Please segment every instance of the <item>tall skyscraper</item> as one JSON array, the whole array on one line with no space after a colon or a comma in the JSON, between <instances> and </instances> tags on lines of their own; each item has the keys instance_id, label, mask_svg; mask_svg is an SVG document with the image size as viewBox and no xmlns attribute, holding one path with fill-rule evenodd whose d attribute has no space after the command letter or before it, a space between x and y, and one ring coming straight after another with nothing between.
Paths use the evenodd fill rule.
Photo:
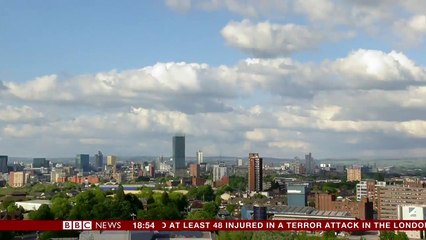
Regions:
<instances>
[{"instance_id":1,"label":"tall skyscraper","mask_svg":"<svg viewBox=\"0 0 426 240\"><path fill-rule=\"evenodd\" d=\"M200 164L204 162L203 157L203 153L200 149L199 152L198 150L196 154L197 158L197 163Z\"/></svg>"},{"instance_id":2,"label":"tall skyscraper","mask_svg":"<svg viewBox=\"0 0 426 240\"><path fill-rule=\"evenodd\" d=\"M258 153L250 153L249 156L249 160L248 179L249 191L252 192L259 192L263 191L263 158L260 158Z\"/></svg>"},{"instance_id":3,"label":"tall skyscraper","mask_svg":"<svg viewBox=\"0 0 426 240\"><path fill-rule=\"evenodd\" d=\"M0 157L0 172L3 173L8 173L8 156L3 156L5 155L1 156Z\"/></svg>"},{"instance_id":4,"label":"tall skyscraper","mask_svg":"<svg viewBox=\"0 0 426 240\"><path fill-rule=\"evenodd\" d=\"M186 170L185 157L185 136L181 135L175 135L177 136L173 136L173 150L172 148L173 153L174 169L175 176L182 176L184 175Z\"/></svg>"},{"instance_id":5,"label":"tall skyscraper","mask_svg":"<svg viewBox=\"0 0 426 240\"><path fill-rule=\"evenodd\" d=\"M90 157L89 154L79 154L76 156L75 163L75 167L80 171L86 172L90 171L90 167L89 162Z\"/></svg>"},{"instance_id":6,"label":"tall skyscraper","mask_svg":"<svg viewBox=\"0 0 426 240\"><path fill-rule=\"evenodd\" d=\"M315 163L311 153L305 155L305 170L307 174L313 174L314 172L315 167Z\"/></svg>"},{"instance_id":7,"label":"tall skyscraper","mask_svg":"<svg viewBox=\"0 0 426 240\"><path fill-rule=\"evenodd\" d=\"M97 155L96 153L95 156L95 167L98 168L102 168L103 164L103 155L101 151L98 151Z\"/></svg>"},{"instance_id":8,"label":"tall skyscraper","mask_svg":"<svg viewBox=\"0 0 426 240\"><path fill-rule=\"evenodd\" d=\"M46 160L46 158L33 158L33 160L32 167L35 168L41 168L41 167L45 168L49 168L49 161Z\"/></svg>"}]
</instances>

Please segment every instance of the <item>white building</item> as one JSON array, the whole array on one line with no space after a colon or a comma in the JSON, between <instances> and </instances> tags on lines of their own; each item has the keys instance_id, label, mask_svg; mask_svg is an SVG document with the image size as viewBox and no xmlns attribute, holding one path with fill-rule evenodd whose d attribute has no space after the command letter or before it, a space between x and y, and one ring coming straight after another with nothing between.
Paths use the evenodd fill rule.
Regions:
<instances>
[{"instance_id":1,"label":"white building","mask_svg":"<svg viewBox=\"0 0 426 240\"><path fill-rule=\"evenodd\" d=\"M200 164L204 162L203 153L200 149L199 152L198 150L196 154L197 158L197 163Z\"/></svg>"},{"instance_id":2,"label":"white building","mask_svg":"<svg viewBox=\"0 0 426 240\"><path fill-rule=\"evenodd\" d=\"M426 220L426 205L405 205L401 206L402 205L398 206L398 220ZM421 230L423 231L404 231L407 235L409 239L425 239L426 237L426 230Z\"/></svg>"},{"instance_id":3,"label":"white building","mask_svg":"<svg viewBox=\"0 0 426 240\"><path fill-rule=\"evenodd\" d=\"M376 196L378 187L384 187L386 186L386 182L384 182L373 180L366 180L368 181L363 181L359 182L356 186L356 190L357 200L359 201L364 197L368 197L366 198L373 199L375 195Z\"/></svg>"},{"instance_id":4,"label":"white building","mask_svg":"<svg viewBox=\"0 0 426 240\"><path fill-rule=\"evenodd\" d=\"M26 211L35 211L39 209L41 205L51 205L51 201L49 200L28 200L30 201L15 202L15 204L17 207L21 207Z\"/></svg>"},{"instance_id":5,"label":"white building","mask_svg":"<svg viewBox=\"0 0 426 240\"><path fill-rule=\"evenodd\" d=\"M228 170L225 164L226 163L219 163L221 164L213 165L213 181L216 181L221 179L225 176L228 176Z\"/></svg>"},{"instance_id":6,"label":"white building","mask_svg":"<svg viewBox=\"0 0 426 240\"><path fill-rule=\"evenodd\" d=\"M243 159L239 158L238 160L237 158L237 166L243 166Z\"/></svg>"}]
</instances>

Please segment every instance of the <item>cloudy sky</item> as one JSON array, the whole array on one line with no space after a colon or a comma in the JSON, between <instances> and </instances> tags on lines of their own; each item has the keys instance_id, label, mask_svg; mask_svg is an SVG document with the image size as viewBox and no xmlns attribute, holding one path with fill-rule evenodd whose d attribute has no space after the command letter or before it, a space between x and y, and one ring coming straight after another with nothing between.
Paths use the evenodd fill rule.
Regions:
<instances>
[{"instance_id":1,"label":"cloudy sky","mask_svg":"<svg viewBox=\"0 0 426 240\"><path fill-rule=\"evenodd\" d=\"M183 132L187 137L187 155L194 156L199 148L207 155L246 156L250 152L259 152L262 156L291 158L311 151L316 158L335 157L417 157L426 155L426 0L268 0L158 0L134 1L92 0L60 1L54 0L24 1L0 0L0 154L27 157L38 156L57 157L72 156L78 153L94 153L101 149L106 154L129 155L171 155L171 135Z\"/></svg>"}]
</instances>

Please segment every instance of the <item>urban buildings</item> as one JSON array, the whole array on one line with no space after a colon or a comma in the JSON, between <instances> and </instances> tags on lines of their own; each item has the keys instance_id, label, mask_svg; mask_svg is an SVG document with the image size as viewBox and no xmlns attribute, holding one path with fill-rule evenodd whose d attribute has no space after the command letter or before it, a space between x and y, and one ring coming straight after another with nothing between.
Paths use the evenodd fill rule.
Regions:
<instances>
[{"instance_id":1,"label":"urban buildings","mask_svg":"<svg viewBox=\"0 0 426 240\"><path fill-rule=\"evenodd\" d=\"M204 156L202 151L200 149L199 152L198 150L196 154L197 158L197 162L198 164L202 164L204 161Z\"/></svg>"},{"instance_id":2,"label":"urban buildings","mask_svg":"<svg viewBox=\"0 0 426 240\"><path fill-rule=\"evenodd\" d=\"M398 208L398 220L426 220L426 205L399 205ZM423 231L404 231L409 239L426 239L426 230L421 230Z\"/></svg>"},{"instance_id":3,"label":"urban buildings","mask_svg":"<svg viewBox=\"0 0 426 240\"><path fill-rule=\"evenodd\" d=\"M249 160L248 179L248 190L251 192L262 192L263 190L263 159L259 157L259 153L251 153L250 152L248 162Z\"/></svg>"},{"instance_id":4,"label":"urban buildings","mask_svg":"<svg viewBox=\"0 0 426 240\"><path fill-rule=\"evenodd\" d=\"M290 206L302 207L307 206L308 198L308 189L306 184L296 183L287 183L287 205Z\"/></svg>"},{"instance_id":5,"label":"urban buildings","mask_svg":"<svg viewBox=\"0 0 426 240\"><path fill-rule=\"evenodd\" d=\"M309 175L314 173L315 167L315 163L311 153L310 153L306 155L305 156L305 168L306 174L310 174Z\"/></svg>"},{"instance_id":6,"label":"urban buildings","mask_svg":"<svg viewBox=\"0 0 426 240\"><path fill-rule=\"evenodd\" d=\"M190 164L190 177L192 177L199 178L200 176L200 165L198 164L192 163L194 164Z\"/></svg>"},{"instance_id":7,"label":"urban buildings","mask_svg":"<svg viewBox=\"0 0 426 240\"><path fill-rule=\"evenodd\" d=\"M10 172L9 175L9 186L14 187L22 187L28 183L29 178L29 174L25 173L22 171L18 172Z\"/></svg>"},{"instance_id":8,"label":"urban buildings","mask_svg":"<svg viewBox=\"0 0 426 240\"><path fill-rule=\"evenodd\" d=\"M3 155L1 156L0 157L0 173L8 173L8 156Z\"/></svg>"},{"instance_id":9,"label":"urban buildings","mask_svg":"<svg viewBox=\"0 0 426 240\"><path fill-rule=\"evenodd\" d=\"M175 176L179 176L181 177L186 175L185 151L185 136L181 135L174 135L172 141L172 149L174 165L173 167L174 173Z\"/></svg>"},{"instance_id":10,"label":"urban buildings","mask_svg":"<svg viewBox=\"0 0 426 240\"><path fill-rule=\"evenodd\" d=\"M238 160L237 158L237 166L243 166L243 159L239 158Z\"/></svg>"},{"instance_id":11,"label":"urban buildings","mask_svg":"<svg viewBox=\"0 0 426 240\"><path fill-rule=\"evenodd\" d=\"M349 167L345 170L347 170L347 180L348 182L355 181L361 181L362 177L362 172L361 167L355 166L351 166L353 167Z\"/></svg>"},{"instance_id":12,"label":"urban buildings","mask_svg":"<svg viewBox=\"0 0 426 240\"><path fill-rule=\"evenodd\" d=\"M315 205L316 209L323 211L345 211L350 212L352 216L358 219L363 220L368 220L373 219L374 210L373 208L373 204L368 198L364 197L359 201L352 201L351 199L343 198L339 200L335 195L327 193L317 193L315 196Z\"/></svg>"},{"instance_id":13,"label":"urban buildings","mask_svg":"<svg viewBox=\"0 0 426 240\"><path fill-rule=\"evenodd\" d=\"M217 181L222 179L223 177L228 176L228 170L226 165L224 164L226 163L221 162L221 163L214 165L213 166L213 181Z\"/></svg>"},{"instance_id":14,"label":"urban buildings","mask_svg":"<svg viewBox=\"0 0 426 240\"><path fill-rule=\"evenodd\" d=\"M89 162L90 158L88 154L78 154L76 157L75 162L75 166L76 170L80 171L81 172L88 172L90 171L90 167Z\"/></svg>"},{"instance_id":15,"label":"urban buildings","mask_svg":"<svg viewBox=\"0 0 426 240\"><path fill-rule=\"evenodd\" d=\"M49 168L49 161L46 160L46 158L33 158L33 160L32 167L35 168Z\"/></svg>"},{"instance_id":16,"label":"urban buildings","mask_svg":"<svg viewBox=\"0 0 426 240\"><path fill-rule=\"evenodd\" d=\"M108 155L107 158L107 166L106 164L107 170L112 171L112 174L115 175L117 170L117 156L112 155ZM117 176L113 176L114 178Z\"/></svg>"},{"instance_id":17,"label":"urban buildings","mask_svg":"<svg viewBox=\"0 0 426 240\"><path fill-rule=\"evenodd\" d=\"M103 155L101 151L97 151L99 152L96 154L95 155L95 161L94 165L96 169L97 168L98 169L103 167Z\"/></svg>"},{"instance_id":18,"label":"urban buildings","mask_svg":"<svg viewBox=\"0 0 426 240\"><path fill-rule=\"evenodd\" d=\"M388 186L384 187L378 187L378 218L386 220L387 219L398 219L398 205L421 205L425 204L426 200L426 188L420 187L415 187L393 186Z\"/></svg>"},{"instance_id":19,"label":"urban buildings","mask_svg":"<svg viewBox=\"0 0 426 240\"><path fill-rule=\"evenodd\" d=\"M374 208L377 208L377 203L378 195L377 197L378 188L386 186L386 182L382 181L370 180L365 180L367 181L362 181L356 185L356 189L357 201L361 201L362 198L368 198L371 202L372 200Z\"/></svg>"}]
</instances>

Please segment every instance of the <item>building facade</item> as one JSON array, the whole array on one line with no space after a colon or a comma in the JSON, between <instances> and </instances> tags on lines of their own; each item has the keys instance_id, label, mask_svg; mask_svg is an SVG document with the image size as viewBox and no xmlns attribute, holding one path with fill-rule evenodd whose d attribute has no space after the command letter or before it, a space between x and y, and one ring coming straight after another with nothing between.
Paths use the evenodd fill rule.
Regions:
<instances>
[{"instance_id":1,"label":"building facade","mask_svg":"<svg viewBox=\"0 0 426 240\"><path fill-rule=\"evenodd\" d=\"M426 188L397 186L387 186L385 187L378 187L378 218L386 220L387 219L398 219L398 205L424 205L426 201Z\"/></svg>"},{"instance_id":2,"label":"building facade","mask_svg":"<svg viewBox=\"0 0 426 240\"><path fill-rule=\"evenodd\" d=\"M287 205L289 206L293 206L302 207L307 206L308 198L308 189L306 185L305 184L291 183L287 183Z\"/></svg>"},{"instance_id":3,"label":"building facade","mask_svg":"<svg viewBox=\"0 0 426 240\"><path fill-rule=\"evenodd\" d=\"M196 154L197 158L197 162L198 164L202 164L204 161L204 155L202 151L200 149L199 152L198 150Z\"/></svg>"},{"instance_id":4,"label":"building facade","mask_svg":"<svg viewBox=\"0 0 426 240\"><path fill-rule=\"evenodd\" d=\"M0 157L0 173L8 173L8 156L3 155L1 156Z\"/></svg>"},{"instance_id":5,"label":"building facade","mask_svg":"<svg viewBox=\"0 0 426 240\"><path fill-rule=\"evenodd\" d=\"M345 170L347 170L347 180L348 182L355 181L361 181L362 179L362 172L361 167L360 167L352 166L354 167L349 167Z\"/></svg>"},{"instance_id":6,"label":"building facade","mask_svg":"<svg viewBox=\"0 0 426 240\"><path fill-rule=\"evenodd\" d=\"M398 220L426 220L426 205L399 205L398 208ZM423 231L404 231L407 235L409 239L426 239L426 230L421 230Z\"/></svg>"},{"instance_id":7,"label":"building facade","mask_svg":"<svg viewBox=\"0 0 426 240\"><path fill-rule=\"evenodd\" d=\"M90 171L90 167L89 163L90 157L88 154L79 154L76 156L75 163L75 168L79 171L87 172Z\"/></svg>"},{"instance_id":8,"label":"building facade","mask_svg":"<svg viewBox=\"0 0 426 240\"><path fill-rule=\"evenodd\" d=\"M357 201L361 201L362 198L367 198L374 203L373 204L373 205L375 209L377 209L378 199L378 195L377 197L379 187L384 187L386 186L386 182L382 181L370 180L365 180L367 181L362 181L356 185L356 187Z\"/></svg>"},{"instance_id":9,"label":"building facade","mask_svg":"<svg viewBox=\"0 0 426 240\"><path fill-rule=\"evenodd\" d=\"M305 155L305 168L306 174L313 174L315 169L315 163L311 153Z\"/></svg>"},{"instance_id":10,"label":"building facade","mask_svg":"<svg viewBox=\"0 0 426 240\"><path fill-rule=\"evenodd\" d=\"M355 217L361 220L369 220L373 219L374 215L373 203L369 199L365 197L362 198L361 201L354 201L347 199L337 200L336 196L331 194L325 193L317 193L315 196L315 205L316 209L323 211L346 211L351 213L351 216Z\"/></svg>"},{"instance_id":11,"label":"building facade","mask_svg":"<svg viewBox=\"0 0 426 240\"><path fill-rule=\"evenodd\" d=\"M223 177L228 176L228 169L225 163L220 163L216 165L213 165L213 182L217 181L222 179Z\"/></svg>"},{"instance_id":12,"label":"building facade","mask_svg":"<svg viewBox=\"0 0 426 240\"><path fill-rule=\"evenodd\" d=\"M199 178L200 176L200 165L198 164L192 163L194 164L190 164L190 177L192 177Z\"/></svg>"},{"instance_id":13,"label":"building facade","mask_svg":"<svg viewBox=\"0 0 426 240\"><path fill-rule=\"evenodd\" d=\"M102 168L103 166L103 155L101 151L98 151L97 155L96 153L95 156L95 162L94 166L97 168Z\"/></svg>"},{"instance_id":14,"label":"building facade","mask_svg":"<svg viewBox=\"0 0 426 240\"><path fill-rule=\"evenodd\" d=\"M185 136L179 135L175 135L177 136L173 136L172 143L173 164L173 168L175 176L184 176L186 172L185 153Z\"/></svg>"},{"instance_id":15,"label":"building facade","mask_svg":"<svg viewBox=\"0 0 426 240\"><path fill-rule=\"evenodd\" d=\"M259 157L259 153L250 153L249 156L248 180L248 190L251 192L262 192L263 190L263 159Z\"/></svg>"},{"instance_id":16,"label":"building facade","mask_svg":"<svg viewBox=\"0 0 426 240\"><path fill-rule=\"evenodd\" d=\"M19 172L10 172L9 175L9 186L14 188L17 187L21 187L25 186L28 182L29 178L29 174L26 173L21 171Z\"/></svg>"},{"instance_id":17,"label":"building facade","mask_svg":"<svg viewBox=\"0 0 426 240\"><path fill-rule=\"evenodd\" d=\"M49 168L49 161L46 160L46 158L33 158L33 160L32 167L35 168Z\"/></svg>"}]
</instances>

